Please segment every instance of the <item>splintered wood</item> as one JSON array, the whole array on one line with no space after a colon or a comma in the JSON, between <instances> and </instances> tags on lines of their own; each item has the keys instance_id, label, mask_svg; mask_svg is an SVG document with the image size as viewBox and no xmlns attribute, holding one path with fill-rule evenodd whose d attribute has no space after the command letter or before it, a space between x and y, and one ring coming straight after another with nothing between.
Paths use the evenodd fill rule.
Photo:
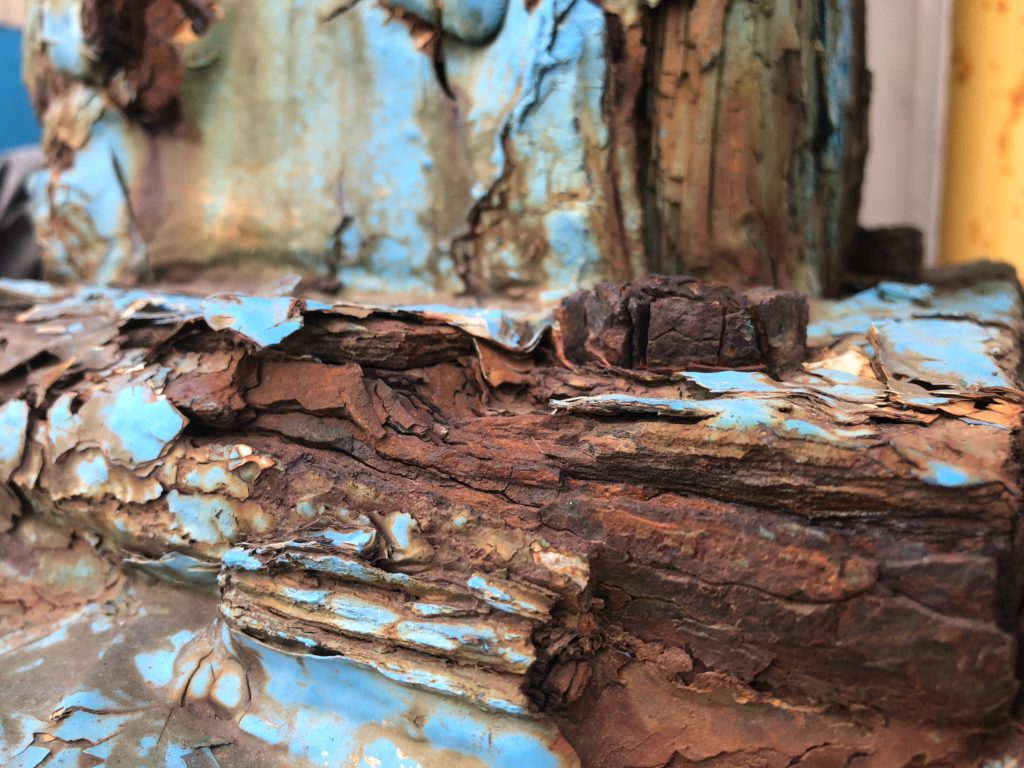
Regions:
<instances>
[{"instance_id":1,"label":"splintered wood","mask_svg":"<svg viewBox=\"0 0 1024 768\"><path fill-rule=\"evenodd\" d=\"M558 729L557 764L615 768L638 766L884 766L965 765L1012 752L1021 604L1018 340L1022 325L1019 289L1006 274L982 274L932 286L883 283L846 300L812 305L796 295L773 291L734 292L715 284L665 277L574 294L551 315L437 307L375 307L276 297L211 297L4 283L3 336L3 558L17 579L3 589L5 625L31 634L45 602L50 614L134 590L148 577L215 592L231 641L211 656L225 670L245 666L257 697L252 648L345 659L390 681L499 716ZM89 577L64 590L43 560L83 558ZM226 739L241 746L254 732L237 704L217 704L245 730Z\"/></svg>"}]
</instances>

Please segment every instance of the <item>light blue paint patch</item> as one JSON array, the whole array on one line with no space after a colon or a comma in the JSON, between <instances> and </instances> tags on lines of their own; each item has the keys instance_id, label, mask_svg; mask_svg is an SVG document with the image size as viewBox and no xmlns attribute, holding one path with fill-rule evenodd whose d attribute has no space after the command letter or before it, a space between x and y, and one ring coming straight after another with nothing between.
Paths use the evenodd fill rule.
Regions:
<instances>
[{"instance_id":1,"label":"light blue paint patch","mask_svg":"<svg viewBox=\"0 0 1024 768\"><path fill-rule=\"evenodd\" d=\"M132 463L139 464L155 460L160 456L168 444L178 436L186 424L186 420L169 401L146 384L134 384L120 389L113 395L113 401L104 405L101 410L101 415L112 438L118 442L121 450ZM110 453L114 456L114 446L111 446Z\"/></svg>"},{"instance_id":2,"label":"light blue paint patch","mask_svg":"<svg viewBox=\"0 0 1024 768\"><path fill-rule=\"evenodd\" d=\"M12 400L0 406L0 482L7 482L11 475L21 462L28 427L29 407L23 400Z\"/></svg>"},{"instance_id":3,"label":"light blue paint patch","mask_svg":"<svg viewBox=\"0 0 1024 768\"><path fill-rule=\"evenodd\" d=\"M786 430L804 438L828 441L830 436L828 432L822 427L800 419L786 419L783 423Z\"/></svg>"},{"instance_id":4,"label":"light blue paint patch","mask_svg":"<svg viewBox=\"0 0 1024 768\"><path fill-rule=\"evenodd\" d=\"M343 631L355 634L374 637L382 635L385 629L395 624L399 618L397 614L368 601L364 601L351 596L344 597L333 597L329 600L328 607L335 618L335 622Z\"/></svg>"},{"instance_id":5,"label":"light blue paint patch","mask_svg":"<svg viewBox=\"0 0 1024 768\"><path fill-rule=\"evenodd\" d=\"M50 754L49 750L40 746L29 746L27 749L15 756L6 764L7 768L35 768L41 764Z\"/></svg>"},{"instance_id":6,"label":"light blue paint patch","mask_svg":"<svg viewBox=\"0 0 1024 768\"><path fill-rule=\"evenodd\" d=\"M236 547L226 551L222 556L222 562L224 566L241 570L258 570L264 567L263 563L252 554L251 551L241 547Z\"/></svg>"},{"instance_id":7,"label":"light blue paint patch","mask_svg":"<svg viewBox=\"0 0 1024 768\"><path fill-rule=\"evenodd\" d=\"M675 375L691 382L712 393L740 392L769 393L779 394L785 392L780 384L760 373L737 371L701 372L682 371Z\"/></svg>"},{"instance_id":8,"label":"light blue paint patch","mask_svg":"<svg viewBox=\"0 0 1024 768\"><path fill-rule=\"evenodd\" d=\"M12 763L16 756L23 754L30 746L34 739L34 734L46 731L46 723L32 716L17 712L9 714L9 720L17 724L17 728L5 728L0 721L0 765L6 766Z\"/></svg>"},{"instance_id":9,"label":"light blue paint patch","mask_svg":"<svg viewBox=\"0 0 1024 768\"><path fill-rule=\"evenodd\" d=\"M172 743L166 747L165 756L165 768L180 768L185 765L184 758L191 754L195 749Z\"/></svg>"},{"instance_id":10,"label":"light blue paint patch","mask_svg":"<svg viewBox=\"0 0 1024 768\"><path fill-rule=\"evenodd\" d=\"M535 659L533 655L521 652L503 642L498 636L494 628L438 622L420 622L404 621L398 627L398 636L410 644L441 651L453 651L459 648L475 649L479 653L500 658L512 666L524 672ZM526 638L514 636L506 636L505 640L517 640L521 642Z\"/></svg>"},{"instance_id":11,"label":"light blue paint patch","mask_svg":"<svg viewBox=\"0 0 1024 768\"><path fill-rule=\"evenodd\" d=\"M463 330L473 336L491 341L510 351L531 352L539 343L545 331L553 325L553 318L548 315L541 316L493 307L457 307L435 304L418 304L414 305L399 305L387 310L430 319L439 319Z\"/></svg>"},{"instance_id":12,"label":"light blue paint patch","mask_svg":"<svg viewBox=\"0 0 1024 768\"><path fill-rule=\"evenodd\" d=\"M935 288L928 284L912 284L888 281L882 281L876 285L872 292L884 301L903 302L929 303L935 296Z\"/></svg>"},{"instance_id":13,"label":"light blue paint patch","mask_svg":"<svg viewBox=\"0 0 1024 768\"><path fill-rule=\"evenodd\" d=\"M83 749L83 753L104 760L108 759L117 743L117 740L109 740L105 742L85 749Z\"/></svg>"},{"instance_id":14,"label":"light blue paint patch","mask_svg":"<svg viewBox=\"0 0 1024 768\"><path fill-rule=\"evenodd\" d=\"M148 735L141 738L139 741L138 753L141 758L147 756L156 745L158 740L156 736Z\"/></svg>"},{"instance_id":15,"label":"light blue paint patch","mask_svg":"<svg viewBox=\"0 0 1024 768\"><path fill-rule=\"evenodd\" d=\"M694 418L714 430L744 432L766 427L782 437L797 436L840 444L847 440L875 436L875 432L869 428L847 429L829 429L801 419L790 419L783 415L791 410L791 405L782 400L767 398L760 399L739 397L702 400L690 400L642 397L622 394L608 394L550 401L556 409L569 412L579 411L588 412L637 414L641 416L676 416Z\"/></svg>"},{"instance_id":16,"label":"light blue paint patch","mask_svg":"<svg viewBox=\"0 0 1024 768\"><path fill-rule=\"evenodd\" d=\"M285 338L299 330L303 324L301 310L293 299L286 297L247 297L234 294L207 297L202 303L203 315L208 325L215 330L230 329L261 347L268 347L278 344Z\"/></svg>"},{"instance_id":17,"label":"light blue paint patch","mask_svg":"<svg viewBox=\"0 0 1024 768\"><path fill-rule=\"evenodd\" d=\"M928 483L945 487L962 487L977 484L979 481L971 476L966 470L940 461L931 460L926 463L928 468L922 477Z\"/></svg>"},{"instance_id":18,"label":"light blue paint patch","mask_svg":"<svg viewBox=\"0 0 1024 768\"><path fill-rule=\"evenodd\" d=\"M47 222L54 220L74 221L77 225L74 231L44 238L56 275L68 280L76 280L83 268L94 271L96 283L107 284L120 274L131 273L139 268L145 259L145 247L133 224L121 178L133 178L136 169L129 146L135 133L142 130L127 123L118 110L103 107L103 95L85 88L82 93L96 101L100 114L92 125L89 140L75 152L71 167L52 177L48 171L41 171L30 178L29 185L32 198L33 215L46 233ZM86 112L84 105L78 111Z\"/></svg>"},{"instance_id":19,"label":"light blue paint patch","mask_svg":"<svg viewBox=\"0 0 1024 768\"><path fill-rule=\"evenodd\" d=\"M105 694L94 690L83 690L68 695L61 699L54 710L67 709L79 709L97 711L108 710L117 708L117 704Z\"/></svg>"},{"instance_id":20,"label":"light blue paint patch","mask_svg":"<svg viewBox=\"0 0 1024 768\"><path fill-rule=\"evenodd\" d=\"M196 490L207 493L213 493L225 487L232 477L225 468L218 466L209 466L201 473L198 469L194 468L187 473L183 482L188 486Z\"/></svg>"},{"instance_id":21,"label":"light blue paint patch","mask_svg":"<svg viewBox=\"0 0 1024 768\"><path fill-rule=\"evenodd\" d=\"M317 590L301 589L289 587L283 587L281 591L282 596L293 602L300 603L305 603L317 606L323 607L329 594L326 590Z\"/></svg>"},{"instance_id":22,"label":"light blue paint patch","mask_svg":"<svg viewBox=\"0 0 1024 768\"><path fill-rule=\"evenodd\" d=\"M75 468L75 472L83 486L94 488L109 481L109 470L106 461L100 454L85 461L78 463Z\"/></svg>"},{"instance_id":23,"label":"light blue paint patch","mask_svg":"<svg viewBox=\"0 0 1024 768\"><path fill-rule=\"evenodd\" d=\"M114 624L112 620L108 617L104 616L94 620L90 625L91 631L95 634L102 634L109 631L113 628Z\"/></svg>"},{"instance_id":24,"label":"light blue paint patch","mask_svg":"<svg viewBox=\"0 0 1024 768\"><path fill-rule=\"evenodd\" d=\"M503 611L511 613L544 613L543 609L535 603L525 600L520 597L514 597L511 593L489 581L480 574L474 574L467 581L467 586L491 606Z\"/></svg>"},{"instance_id":25,"label":"light blue paint patch","mask_svg":"<svg viewBox=\"0 0 1024 768\"><path fill-rule=\"evenodd\" d=\"M432 712L427 718L423 732L436 747L474 756L493 768L521 768L526 765L532 768L557 768L558 761L551 751L530 738L524 738L519 734L504 734L489 732L483 723L471 717L450 715Z\"/></svg>"},{"instance_id":26,"label":"light blue paint patch","mask_svg":"<svg viewBox=\"0 0 1024 768\"><path fill-rule=\"evenodd\" d=\"M839 301L817 302L812 304L812 321L808 327L808 341L813 346L824 344L837 337L855 334L865 335L872 324L885 320L904 320L934 318L953 319L1008 328L1014 327L1021 317L1021 306L1015 287L1006 282L988 281L950 292L936 293L930 285L884 283Z\"/></svg>"},{"instance_id":27,"label":"light blue paint patch","mask_svg":"<svg viewBox=\"0 0 1024 768\"><path fill-rule=\"evenodd\" d=\"M237 523L231 506L231 502L221 497L201 494L182 494L173 489L165 496L168 508L175 518L175 527L183 531L192 539L201 543L214 544L231 541L237 534Z\"/></svg>"},{"instance_id":28,"label":"light blue paint patch","mask_svg":"<svg viewBox=\"0 0 1024 768\"><path fill-rule=\"evenodd\" d=\"M241 675L234 674L221 674L214 683L211 695L214 700L229 710L233 710L241 704L243 696L243 683Z\"/></svg>"},{"instance_id":29,"label":"light blue paint patch","mask_svg":"<svg viewBox=\"0 0 1024 768\"><path fill-rule=\"evenodd\" d=\"M389 530L392 536L395 546L399 549L408 549L412 544L412 536L414 531L418 529L418 525L413 517L408 513L396 513L388 518Z\"/></svg>"},{"instance_id":30,"label":"light blue paint patch","mask_svg":"<svg viewBox=\"0 0 1024 768\"><path fill-rule=\"evenodd\" d=\"M423 768L420 762L404 755L393 743L385 739L378 739L365 747L357 768Z\"/></svg>"},{"instance_id":31,"label":"light blue paint patch","mask_svg":"<svg viewBox=\"0 0 1024 768\"><path fill-rule=\"evenodd\" d=\"M64 624L44 637L32 643L31 647L39 649L47 648L65 641L68 636L68 624Z\"/></svg>"},{"instance_id":32,"label":"light blue paint patch","mask_svg":"<svg viewBox=\"0 0 1024 768\"><path fill-rule=\"evenodd\" d=\"M144 680L151 685L157 687L167 686L174 679L174 663L181 648L195 637L197 633L181 630L167 639L172 650L158 650L150 652L141 653L135 656L135 665Z\"/></svg>"},{"instance_id":33,"label":"light blue paint patch","mask_svg":"<svg viewBox=\"0 0 1024 768\"><path fill-rule=\"evenodd\" d=\"M506 10L507 0L450 0L442 7L445 13L441 14L438 7L428 0L398 0L394 5L411 13L424 21L436 26L440 21L443 31L459 40L469 43L479 44L486 43L496 35L501 27Z\"/></svg>"},{"instance_id":34,"label":"light blue paint patch","mask_svg":"<svg viewBox=\"0 0 1024 768\"><path fill-rule=\"evenodd\" d=\"M567 295L582 285L589 285L600 279L602 265L602 257L596 237L590 226L589 219L590 212L585 204L578 204L575 208L550 211L543 218L544 228L552 254L545 264L547 274L546 289L541 295L542 301L552 301ZM587 4L579 1L578 5Z\"/></svg>"},{"instance_id":35,"label":"light blue paint patch","mask_svg":"<svg viewBox=\"0 0 1024 768\"><path fill-rule=\"evenodd\" d=\"M881 344L882 364L896 375L906 379L921 379L932 385L946 385L969 390L984 388L1013 388L1013 384L987 350L994 340L991 331L986 327L964 321L941 318L922 318L899 321L880 321L876 324Z\"/></svg>"},{"instance_id":36,"label":"light blue paint patch","mask_svg":"<svg viewBox=\"0 0 1024 768\"><path fill-rule=\"evenodd\" d=\"M329 530L317 531L313 537L335 547L352 549L359 553L365 552L376 540L376 535L374 531L365 530L345 531Z\"/></svg>"},{"instance_id":37,"label":"light blue paint patch","mask_svg":"<svg viewBox=\"0 0 1024 768\"><path fill-rule=\"evenodd\" d=\"M86 54L87 49L81 24L82 3L78 0L72 2L56 3L47 3L38 8L41 15L40 39L47 45L47 55L54 68L67 75L81 79L86 78L90 73L94 62Z\"/></svg>"},{"instance_id":38,"label":"light blue paint patch","mask_svg":"<svg viewBox=\"0 0 1024 768\"><path fill-rule=\"evenodd\" d=\"M81 749L75 748L66 748L61 751L54 753L46 763L47 768L80 768Z\"/></svg>"},{"instance_id":39,"label":"light blue paint patch","mask_svg":"<svg viewBox=\"0 0 1024 768\"><path fill-rule=\"evenodd\" d=\"M99 713L77 710L65 717L50 731L54 736L65 741L86 740L93 744L105 741L118 733L122 727L132 719L134 715L126 714L115 714Z\"/></svg>"},{"instance_id":40,"label":"light blue paint patch","mask_svg":"<svg viewBox=\"0 0 1024 768\"><path fill-rule=\"evenodd\" d=\"M334 555L327 556L311 555L289 552L284 552L277 558L279 562L297 565L310 570L328 573L339 577L372 584L386 584L398 586L406 586L411 579L407 574L386 572L369 566L357 561Z\"/></svg>"},{"instance_id":41,"label":"light blue paint patch","mask_svg":"<svg viewBox=\"0 0 1024 768\"><path fill-rule=\"evenodd\" d=\"M552 749L559 736L551 726L525 718L487 711L439 694L408 687L342 657L299 656L280 652L241 634L225 631L225 641L235 654L256 661L262 674L250 677L252 699L248 710L239 723L242 730L266 742L287 748L289 753L317 764L355 765L367 755L382 760L389 755L387 744L413 743L415 756L425 767L453 764L461 754L476 757L483 765L495 768L569 768L570 759L560 760ZM373 733L372 741L363 742L365 733ZM379 768L396 766L383 762ZM432 682L422 678L417 684Z\"/></svg>"}]
</instances>

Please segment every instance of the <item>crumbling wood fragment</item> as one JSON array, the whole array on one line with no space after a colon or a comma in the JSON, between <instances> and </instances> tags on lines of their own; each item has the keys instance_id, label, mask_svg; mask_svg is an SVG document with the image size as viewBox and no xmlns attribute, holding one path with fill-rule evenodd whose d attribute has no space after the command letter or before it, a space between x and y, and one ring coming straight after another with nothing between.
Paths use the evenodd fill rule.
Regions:
<instances>
[{"instance_id":1,"label":"crumbling wood fragment","mask_svg":"<svg viewBox=\"0 0 1024 768\"><path fill-rule=\"evenodd\" d=\"M6 444L18 446L5 465L17 533L31 520L85 533L112 563L216 591L233 646L257 641L278 652L339 656L393 681L491 714L559 727L584 766L831 765L971 765L1005 729L1016 693L1021 598L1019 536L1020 301L1016 285L999 278L951 289L885 284L842 302L813 305L787 293L731 292L716 284L657 278L625 286L605 285L567 299L552 323L467 309L365 307L237 296L212 300L139 292L57 291L6 282L1 334L12 342L2 352ZM673 321L719 329L653 345ZM75 358L76 338L103 351ZM63 365L42 387L36 368ZM805 333L816 352L802 365ZM493 385L487 371L515 378Z\"/></svg>"},{"instance_id":2,"label":"crumbling wood fragment","mask_svg":"<svg viewBox=\"0 0 1024 768\"><path fill-rule=\"evenodd\" d=\"M662 277L625 285L606 284L578 292L563 300L557 314L565 356L574 363L601 363L608 366L659 370L708 369L762 369L776 377L799 368L806 355L807 303L803 297L792 293L761 288L739 294L722 285L685 278Z\"/></svg>"}]
</instances>

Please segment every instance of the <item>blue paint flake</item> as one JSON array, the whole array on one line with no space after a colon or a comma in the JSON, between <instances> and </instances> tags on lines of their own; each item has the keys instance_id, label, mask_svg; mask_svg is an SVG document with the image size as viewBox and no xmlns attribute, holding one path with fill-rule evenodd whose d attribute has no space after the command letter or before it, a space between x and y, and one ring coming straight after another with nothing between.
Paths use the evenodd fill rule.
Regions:
<instances>
[{"instance_id":1,"label":"blue paint flake","mask_svg":"<svg viewBox=\"0 0 1024 768\"><path fill-rule=\"evenodd\" d=\"M202 302L203 315L208 325L215 330L230 329L261 347L269 347L280 343L285 338L299 330L303 324L301 306L293 299L285 297L247 297L235 294L224 294L209 297Z\"/></svg>"},{"instance_id":2,"label":"blue paint flake","mask_svg":"<svg viewBox=\"0 0 1024 768\"><path fill-rule=\"evenodd\" d=\"M114 457L123 455L135 465L153 461L160 457L168 444L178 436L186 424L186 420L166 398L158 394L147 384L133 384L120 389L113 395L112 401L103 404L99 411L110 437L111 445L107 451Z\"/></svg>"}]
</instances>

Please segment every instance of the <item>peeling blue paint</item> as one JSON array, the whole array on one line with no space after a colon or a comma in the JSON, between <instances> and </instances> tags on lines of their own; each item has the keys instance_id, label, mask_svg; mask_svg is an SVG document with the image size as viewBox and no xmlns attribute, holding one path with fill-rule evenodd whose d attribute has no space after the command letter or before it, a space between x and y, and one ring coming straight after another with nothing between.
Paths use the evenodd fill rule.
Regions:
<instances>
[{"instance_id":1,"label":"peeling blue paint","mask_svg":"<svg viewBox=\"0 0 1024 768\"><path fill-rule=\"evenodd\" d=\"M299 330L303 324L301 304L288 297L251 297L234 294L207 297L202 303L203 315L208 325L215 330L230 329L261 347L269 347L278 344L285 338Z\"/></svg>"},{"instance_id":2,"label":"peeling blue paint","mask_svg":"<svg viewBox=\"0 0 1024 768\"><path fill-rule=\"evenodd\" d=\"M182 630L168 638L170 650L163 649L141 653L135 656L135 664L139 673L146 682L156 687L163 687L169 685L174 678L174 666L178 653L183 646L195 638L195 633L190 631Z\"/></svg>"},{"instance_id":3,"label":"peeling blue paint","mask_svg":"<svg viewBox=\"0 0 1024 768\"><path fill-rule=\"evenodd\" d=\"M184 533L187 538L206 544L218 544L232 541L238 532L238 525L229 501L221 497L202 494L182 494L173 488L165 497L169 511L175 516L176 528Z\"/></svg>"},{"instance_id":4,"label":"peeling blue paint","mask_svg":"<svg viewBox=\"0 0 1024 768\"><path fill-rule=\"evenodd\" d=\"M375 768L398 768L402 762L383 762L390 750L377 748L385 741L403 752L402 760L425 766L455 765L462 756L476 757L484 766L499 768L558 768L575 763L556 756L551 747L558 737L553 727L524 718L487 712L440 695L411 689L341 657L297 656L280 652L242 635L231 634L227 641L237 652L257 661L263 675L249 680L254 692L249 709L240 721L241 729L264 741L287 748L291 754L321 764L343 765L360 761L367 753L383 761Z\"/></svg>"},{"instance_id":5,"label":"peeling blue paint","mask_svg":"<svg viewBox=\"0 0 1024 768\"><path fill-rule=\"evenodd\" d=\"M160 396L148 385L140 384L123 387L114 394L112 401L101 405L100 415L110 436L111 443L106 452L115 458L123 454L132 464L142 464L159 458L168 444L179 435L187 421L165 397ZM83 411L89 407L88 402Z\"/></svg>"}]
</instances>

